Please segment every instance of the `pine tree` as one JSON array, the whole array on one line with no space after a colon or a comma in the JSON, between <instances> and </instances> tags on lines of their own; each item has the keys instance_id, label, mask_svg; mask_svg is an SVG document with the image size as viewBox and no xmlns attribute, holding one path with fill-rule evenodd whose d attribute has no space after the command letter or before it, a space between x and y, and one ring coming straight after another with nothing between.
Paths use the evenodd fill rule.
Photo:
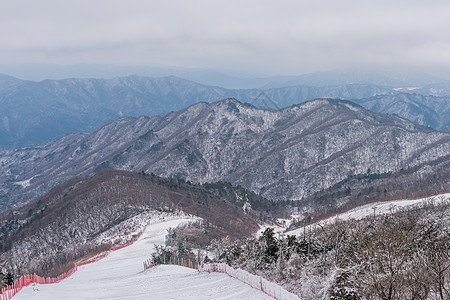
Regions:
<instances>
[{"instance_id":1,"label":"pine tree","mask_svg":"<svg viewBox=\"0 0 450 300\"><path fill-rule=\"evenodd\" d=\"M14 284L14 280L13 276L9 271L4 278L4 280L3 281L5 286L9 286L13 284Z\"/></svg>"}]
</instances>

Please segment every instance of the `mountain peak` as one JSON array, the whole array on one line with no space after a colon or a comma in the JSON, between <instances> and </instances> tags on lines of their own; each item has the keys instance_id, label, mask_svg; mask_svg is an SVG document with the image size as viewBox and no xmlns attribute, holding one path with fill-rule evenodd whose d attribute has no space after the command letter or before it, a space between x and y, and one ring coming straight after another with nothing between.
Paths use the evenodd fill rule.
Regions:
<instances>
[{"instance_id":1,"label":"mountain peak","mask_svg":"<svg viewBox=\"0 0 450 300\"><path fill-rule=\"evenodd\" d=\"M106 125L91 134L58 147L36 146L26 151L22 149L0 151L1 161L8 162L0 174L0 183L4 186L6 205L29 198L74 175L89 175L103 169L116 169L151 172L161 176L182 178L195 182L227 181L241 185L272 200L298 200L346 180L354 175L365 174L369 168L373 173L383 174L413 167L412 175L431 164L441 164L449 153L450 133L424 130L413 123L396 116L374 113L347 101L332 99L318 99L276 111L260 109L232 98L228 98L214 103L199 103L161 117L122 118ZM20 183L31 180L28 188L18 189ZM12 182L9 174L16 174Z\"/></svg>"}]
</instances>

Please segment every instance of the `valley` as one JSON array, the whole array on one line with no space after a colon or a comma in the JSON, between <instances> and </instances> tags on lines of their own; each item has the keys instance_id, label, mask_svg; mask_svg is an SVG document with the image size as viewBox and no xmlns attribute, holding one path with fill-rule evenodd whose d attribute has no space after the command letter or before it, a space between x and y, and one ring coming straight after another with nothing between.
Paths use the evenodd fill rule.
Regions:
<instances>
[{"instance_id":1,"label":"valley","mask_svg":"<svg viewBox=\"0 0 450 300\"><path fill-rule=\"evenodd\" d=\"M151 292L158 298L228 297L215 283L239 290L231 298L250 297L265 299L265 295L222 274L206 274L176 266L164 266L166 258L179 258L197 261L202 250L201 261L226 264L266 279L304 298L343 297L383 295L384 290L366 290L367 286L377 286L379 281L369 282L370 274L356 266L370 264L370 259L349 254L355 248L360 255L370 247L376 257L381 250L373 245L359 243L368 227L383 240L383 230L414 239L426 239L430 246L418 246L425 256L405 255L405 261L422 265L436 258L439 264L420 268L425 293L436 296L446 291L446 284L433 285L432 280L446 281L448 256L439 256L429 247L444 247L448 223L448 196L450 184L450 134L448 130L448 97L438 94L414 94L415 89L348 83L338 86L309 86L267 87L263 89L233 90L202 85L175 77L153 78L132 76L109 80L75 79L26 82L10 77L1 77L0 99L5 105L2 136L11 135L0 155L0 259L5 281L12 273L56 276L71 269L78 262L102 253L110 253L98 262L81 267L75 274L56 285L28 286L16 297L44 299L54 295L67 298L76 290L84 297L110 298L111 294L144 298ZM146 232L136 244L113 252L107 250L129 243L154 219L164 220L165 225ZM150 257L161 265L141 273L140 262ZM399 297L409 298L400 286L414 286L407 282L393 286ZM423 237L428 223L437 235L434 239ZM31 103L43 103L41 112L26 109ZM418 234L402 233L403 225L414 227ZM288 231L279 230L283 220L292 224ZM167 288L177 285L183 292L168 293ZM178 221L167 221L174 218L191 220L176 227ZM204 294L194 292L196 285L205 287ZM172 240L168 246L162 246L163 236ZM433 272L442 266L443 270L436 278ZM43 119L42 111L53 112ZM118 277L110 273L127 271ZM188 281L192 288L180 288ZM407 254L394 252L396 258ZM22 145L21 139L32 144Z\"/></svg>"}]
</instances>

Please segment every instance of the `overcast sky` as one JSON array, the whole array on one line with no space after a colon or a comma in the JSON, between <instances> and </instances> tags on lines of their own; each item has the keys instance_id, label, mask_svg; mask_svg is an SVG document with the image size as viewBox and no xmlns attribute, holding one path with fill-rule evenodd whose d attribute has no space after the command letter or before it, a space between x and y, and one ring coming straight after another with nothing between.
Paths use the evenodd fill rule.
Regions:
<instances>
[{"instance_id":1,"label":"overcast sky","mask_svg":"<svg viewBox=\"0 0 450 300\"><path fill-rule=\"evenodd\" d=\"M71 64L164 65L194 68L226 69L253 74L278 75L290 75L344 68L409 68L433 73L450 74L450 1L320 0L265 1L203 0L176 1L170 0L152 1L76 0L1 0L0 5L0 64L43 63Z\"/></svg>"}]
</instances>

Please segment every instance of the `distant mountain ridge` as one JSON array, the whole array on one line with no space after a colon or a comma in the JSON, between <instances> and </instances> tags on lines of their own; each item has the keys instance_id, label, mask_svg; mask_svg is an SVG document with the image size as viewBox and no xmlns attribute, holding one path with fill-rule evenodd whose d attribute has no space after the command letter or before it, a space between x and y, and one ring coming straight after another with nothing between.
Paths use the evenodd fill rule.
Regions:
<instances>
[{"instance_id":1,"label":"distant mountain ridge","mask_svg":"<svg viewBox=\"0 0 450 300\"><path fill-rule=\"evenodd\" d=\"M2 74L0 74L0 91L4 89L9 88L21 83L23 81L14 77Z\"/></svg>"},{"instance_id":2,"label":"distant mountain ridge","mask_svg":"<svg viewBox=\"0 0 450 300\"><path fill-rule=\"evenodd\" d=\"M376 111L380 107L379 111L393 113L408 118L413 116L412 120L436 129L445 130L450 127L448 120L442 113L449 110L450 103L444 101L439 107L424 98L416 98L415 102L425 101L428 103L419 103L414 114L406 113L403 106L396 109L385 109L388 97L392 97L391 101L397 101L395 97L403 91L386 86L379 86L371 84L352 84L321 86L297 86L263 89L240 89L234 90L200 84L172 76L159 78L132 76L109 79L80 79L46 80L40 82L24 81L8 76L0 76L0 148L10 148L42 143L59 136L73 132L91 132L97 128L120 117L127 116L137 117L143 115L151 116L164 115L172 111L176 111L198 102L213 102L227 98L235 98L243 102L251 102L258 106L262 102L254 100L262 93L277 103L280 108L318 98L333 98L354 100L368 108ZM381 106L375 103L379 100L384 102ZM357 101L357 99L370 99L370 101ZM387 96L382 99L375 96Z\"/></svg>"},{"instance_id":3,"label":"distant mountain ridge","mask_svg":"<svg viewBox=\"0 0 450 300\"><path fill-rule=\"evenodd\" d=\"M386 87L397 88L402 88L424 86L437 84L444 81L440 78L423 73L413 72L399 72L377 71L349 70L335 70L337 71L322 72L318 72L296 76L264 86L267 88L294 86L303 85L319 87L352 84L368 84Z\"/></svg>"},{"instance_id":4,"label":"distant mountain ridge","mask_svg":"<svg viewBox=\"0 0 450 300\"><path fill-rule=\"evenodd\" d=\"M447 131L450 131L450 96L444 97L437 97L437 96L403 93L392 95L381 95L360 99L351 100L370 110L385 113L401 115L401 116L419 124L426 125L436 129Z\"/></svg>"},{"instance_id":5,"label":"distant mountain ridge","mask_svg":"<svg viewBox=\"0 0 450 300\"><path fill-rule=\"evenodd\" d=\"M238 73L228 70L197 69L157 66L126 66L91 64L61 65L49 64L24 64L22 65L0 65L0 72L28 80L37 81L48 79L59 80L69 78L99 78L108 79L133 75L148 77L160 77L175 76L206 85L219 86L229 89L261 89L303 85L319 87L336 85L355 84L370 84L398 88L405 88L438 84L445 81L444 79L421 72L394 70L374 70L350 69L315 72L298 75L260 76Z\"/></svg>"},{"instance_id":6,"label":"distant mountain ridge","mask_svg":"<svg viewBox=\"0 0 450 300\"><path fill-rule=\"evenodd\" d=\"M199 103L161 117L122 118L106 125L91 134L72 134L38 146L0 151L0 199L3 208L27 201L41 195L55 185L76 176L92 174L103 169L116 169L151 172L161 176L182 178L194 182L208 182L225 181L240 185L273 200L299 200L360 174L381 174L403 170L414 170L407 174L424 178L442 172L450 158L450 133L433 131L397 116L374 113L348 101L320 99L293 106L277 111L262 110L232 99L211 103ZM437 182L437 189L447 193L448 182Z\"/></svg>"},{"instance_id":7,"label":"distant mountain ridge","mask_svg":"<svg viewBox=\"0 0 450 300\"><path fill-rule=\"evenodd\" d=\"M173 110L178 110L196 102L208 99L219 100L214 91L201 85L171 77L154 79L132 76L125 78L118 78L110 80L90 79L69 79L57 81L47 80L40 82L33 82L25 81L0 91L0 103L2 107L0 114L0 146L6 147L28 145L42 142L70 132L90 132L106 123L123 116L138 116L144 114L152 115L165 114Z\"/></svg>"}]
</instances>

